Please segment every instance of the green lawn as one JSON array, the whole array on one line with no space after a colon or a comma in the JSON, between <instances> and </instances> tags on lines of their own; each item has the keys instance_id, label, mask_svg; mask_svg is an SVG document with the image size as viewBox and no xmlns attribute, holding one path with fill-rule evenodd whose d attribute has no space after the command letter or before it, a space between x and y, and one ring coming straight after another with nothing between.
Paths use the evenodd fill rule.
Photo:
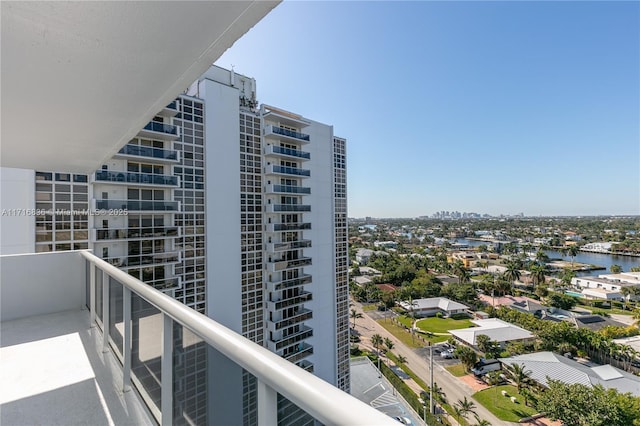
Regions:
<instances>
[{"instance_id":1,"label":"green lawn","mask_svg":"<svg viewBox=\"0 0 640 426\"><path fill-rule=\"evenodd\" d=\"M588 305L578 304L577 303L576 307L583 308L592 311L601 311L605 312L609 314L617 314L630 316L632 315L632 311L628 310L624 310L617 308L601 308Z\"/></svg>"},{"instance_id":2,"label":"green lawn","mask_svg":"<svg viewBox=\"0 0 640 426\"><path fill-rule=\"evenodd\" d=\"M462 364L459 364L451 366L445 368L452 374L457 377L465 376L465 375L469 374L466 370L464 365Z\"/></svg>"},{"instance_id":3,"label":"green lawn","mask_svg":"<svg viewBox=\"0 0 640 426\"><path fill-rule=\"evenodd\" d=\"M401 315L395 318L402 324L409 328L411 328L413 323L413 319L410 317L405 315Z\"/></svg>"},{"instance_id":4,"label":"green lawn","mask_svg":"<svg viewBox=\"0 0 640 426\"><path fill-rule=\"evenodd\" d=\"M424 347L422 343L418 338L413 338L410 332L392 322L391 320L378 320L377 322L401 341L406 345L411 348L419 348Z\"/></svg>"},{"instance_id":5,"label":"green lawn","mask_svg":"<svg viewBox=\"0 0 640 426\"><path fill-rule=\"evenodd\" d=\"M524 404L524 398L517 393L517 387L510 385L502 385L477 392L472 396L476 400L500 419L506 421L513 422L517 422L522 418L531 416L537 413L536 409L529 407ZM515 396L517 399L517 403L511 402L510 396ZM502 395L501 392L503 390L507 391L508 397Z\"/></svg>"},{"instance_id":6,"label":"green lawn","mask_svg":"<svg viewBox=\"0 0 640 426\"><path fill-rule=\"evenodd\" d=\"M467 328L473 326L473 323L468 319L461 319L443 318L431 317L422 319L417 322L417 327L424 331L428 332L437 333L446 333L450 330L455 329L460 329Z\"/></svg>"},{"instance_id":7,"label":"green lawn","mask_svg":"<svg viewBox=\"0 0 640 426\"><path fill-rule=\"evenodd\" d=\"M366 305L362 305L363 312L364 311L373 311L377 309L377 306L374 304L364 304Z\"/></svg>"}]
</instances>

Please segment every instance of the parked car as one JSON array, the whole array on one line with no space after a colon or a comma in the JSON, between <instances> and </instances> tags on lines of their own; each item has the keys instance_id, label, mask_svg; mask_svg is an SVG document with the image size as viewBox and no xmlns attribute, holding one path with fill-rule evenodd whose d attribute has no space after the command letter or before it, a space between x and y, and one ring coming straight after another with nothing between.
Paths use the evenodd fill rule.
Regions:
<instances>
[{"instance_id":1,"label":"parked car","mask_svg":"<svg viewBox=\"0 0 640 426\"><path fill-rule=\"evenodd\" d=\"M451 359L455 357L454 354L454 350L452 349L449 349L442 351L440 354L441 357L447 359Z\"/></svg>"},{"instance_id":2,"label":"parked car","mask_svg":"<svg viewBox=\"0 0 640 426\"><path fill-rule=\"evenodd\" d=\"M499 360L484 360L475 364L471 371L477 376L481 376L486 374L492 371L496 371L501 369L501 364Z\"/></svg>"},{"instance_id":3,"label":"parked car","mask_svg":"<svg viewBox=\"0 0 640 426\"><path fill-rule=\"evenodd\" d=\"M412 423L410 419L406 417L401 417L398 416L394 417L394 419L402 424L407 425L412 425Z\"/></svg>"}]
</instances>

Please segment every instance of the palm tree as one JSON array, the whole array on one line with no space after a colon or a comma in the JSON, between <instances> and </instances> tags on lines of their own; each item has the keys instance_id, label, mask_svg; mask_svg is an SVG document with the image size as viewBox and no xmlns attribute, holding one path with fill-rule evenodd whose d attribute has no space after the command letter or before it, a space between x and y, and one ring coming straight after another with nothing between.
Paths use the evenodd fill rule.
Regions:
<instances>
[{"instance_id":1,"label":"palm tree","mask_svg":"<svg viewBox=\"0 0 640 426\"><path fill-rule=\"evenodd\" d=\"M567 248L567 253L571 258L572 259L571 264L571 269L573 270L574 263L574 259L577 254L578 254L579 250L577 246L576 245L572 245Z\"/></svg>"},{"instance_id":2,"label":"palm tree","mask_svg":"<svg viewBox=\"0 0 640 426\"><path fill-rule=\"evenodd\" d=\"M518 392L524 387L529 385L531 382L530 376L532 372L524 369L524 365L520 364L513 363L508 367L508 371L511 378L517 388Z\"/></svg>"},{"instance_id":3,"label":"palm tree","mask_svg":"<svg viewBox=\"0 0 640 426\"><path fill-rule=\"evenodd\" d=\"M379 373L381 371L380 368L380 350L379 352L380 347L383 343L383 339L381 335L376 333L376 334L372 335L371 340L372 345L373 345L377 352L377 359Z\"/></svg>"},{"instance_id":4,"label":"palm tree","mask_svg":"<svg viewBox=\"0 0 640 426\"><path fill-rule=\"evenodd\" d=\"M389 351L394 348L394 343L392 342L390 338L386 337L388 338L384 338L384 343L387 348L387 351Z\"/></svg>"},{"instance_id":5,"label":"palm tree","mask_svg":"<svg viewBox=\"0 0 640 426\"><path fill-rule=\"evenodd\" d=\"M544 267L540 265L532 265L530 269L532 281L533 281L534 286L545 283L546 278L545 271Z\"/></svg>"},{"instance_id":6,"label":"palm tree","mask_svg":"<svg viewBox=\"0 0 640 426\"><path fill-rule=\"evenodd\" d=\"M458 357L464 365L467 370L469 370L476 364L477 360L477 354L474 350L469 347L464 345L461 345L456 348L455 352Z\"/></svg>"},{"instance_id":7,"label":"palm tree","mask_svg":"<svg viewBox=\"0 0 640 426\"><path fill-rule=\"evenodd\" d=\"M356 309L351 309L351 314L350 316L353 320L353 328L355 331L356 323L356 319L363 318L363 315L355 310Z\"/></svg>"},{"instance_id":8,"label":"palm tree","mask_svg":"<svg viewBox=\"0 0 640 426\"><path fill-rule=\"evenodd\" d=\"M503 275L508 281L512 283L520 279L520 271L517 263L513 261L509 261L506 266L507 269L505 271Z\"/></svg>"},{"instance_id":9,"label":"palm tree","mask_svg":"<svg viewBox=\"0 0 640 426\"><path fill-rule=\"evenodd\" d=\"M491 426L491 424L488 420L482 419L476 414L475 416L476 422L477 422L475 426Z\"/></svg>"},{"instance_id":10,"label":"palm tree","mask_svg":"<svg viewBox=\"0 0 640 426\"><path fill-rule=\"evenodd\" d=\"M399 354L396 356L398 364L406 364L407 362L407 358Z\"/></svg>"},{"instance_id":11,"label":"palm tree","mask_svg":"<svg viewBox=\"0 0 640 426\"><path fill-rule=\"evenodd\" d=\"M433 399L439 402L445 402L446 400L446 396L444 392L441 387L440 388L436 382L434 382L433 387L429 390L434 393L433 394Z\"/></svg>"},{"instance_id":12,"label":"palm tree","mask_svg":"<svg viewBox=\"0 0 640 426\"><path fill-rule=\"evenodd\" d=\"M465 418L467 417L469 413L476 414L475 410L476 406L474 402L470 400L465 396L463 400L458 400L455 404L455 408L459 408L455 412Z\"/></svg>"}]
</instances>

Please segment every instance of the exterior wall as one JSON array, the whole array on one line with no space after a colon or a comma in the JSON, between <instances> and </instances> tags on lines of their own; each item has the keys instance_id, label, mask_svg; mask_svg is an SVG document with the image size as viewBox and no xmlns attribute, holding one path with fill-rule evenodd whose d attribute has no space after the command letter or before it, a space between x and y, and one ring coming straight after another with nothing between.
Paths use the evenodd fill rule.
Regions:
<instances>
[{"instance_id":1,"label":"exterior wall","mask_svg":"<svg viewBox=\"0 0 640 426\"><path fill-rule=\"evenodd\" d=\"M349 324L348 251L347 194L346 149L346 139L334 137L333 146L334 196L335 258L335 282L336 290L335 294L336 306L336 365L337 371L336 386L346 392L350 392L350 355Z\"/></svg>"},{"instance_id":2,"label":"exterior wall","mask_svg":"<svg viewBox=\"0 0 640 426\"><path fill-rule=\"evenodd\" d=\"M2 322L21 318L25 315L30 316L42 315L69 310L80 310L84 307L86 299L86 290L84 285L86 278L86 268L80 253L69 251L60 253L45 253L15 256L9 255L0 256L0 282L12 284L0 286L0 318ZM56 282L56 286L47 286L52 282Z\"/></svg>"},{"instance_id":3,"label":"exterior wall","mask_svg":"<svg viewBox=\"0 0 640 426\"><path fill-rule=\"evenodd\" d=\"M34 170L9 168L2 167L0 171L0 191L2 195L0 209L0 254L6 255L10 254L33 253L35 249L33 236L35 232L35 218L33 214L25 214L23 210L35 209L34 189L35 185Z\"/></svg>"}]
</instances>

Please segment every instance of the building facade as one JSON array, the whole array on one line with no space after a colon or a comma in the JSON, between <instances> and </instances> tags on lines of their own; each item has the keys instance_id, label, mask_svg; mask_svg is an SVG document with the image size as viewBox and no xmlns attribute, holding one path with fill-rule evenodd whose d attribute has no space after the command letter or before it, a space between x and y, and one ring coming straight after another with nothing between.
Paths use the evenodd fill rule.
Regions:
<instances>
[{"instance_id":1,"label":"building facade","mask_svg":"<svg viewBox=\"0 0 640 426\"><path fill-rule=\"evenodd\" d=\"M107 163L90 176L48 172L36 172L36 209L55 213L36 216L36 252L89 248L112 264L216 320L249 339L344 390L349 391L349 363L346 168L346 140L335 136L332 127L256 101L256 81L250 78L214 66L181 96L165 108ZM257 424L257 394L255 378L235 366L226 367L225 357L194 344L179 352L176 364L182 380L202 382L202 388L220 386L228 397L223 401L208 400L205 392L178 397L174 411L195 424L206 423L207 411L215 411L217 422ZM314 420L285 399L279 397L279 424L311 424ZM182 332L175 332L174 339L183 339Z\"/></svg>"}]
</instances>

